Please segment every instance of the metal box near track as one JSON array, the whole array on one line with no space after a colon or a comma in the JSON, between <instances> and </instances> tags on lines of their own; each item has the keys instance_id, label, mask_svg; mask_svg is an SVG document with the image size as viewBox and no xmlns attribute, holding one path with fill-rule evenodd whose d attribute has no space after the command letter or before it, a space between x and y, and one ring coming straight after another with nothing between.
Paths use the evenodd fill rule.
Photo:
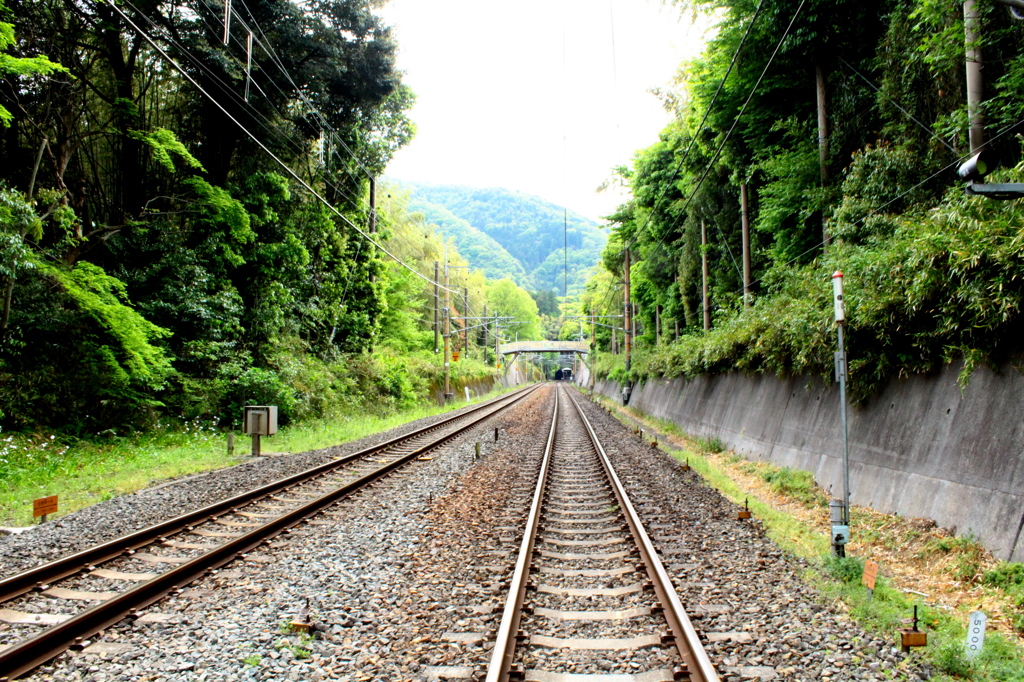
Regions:
<instances>
[{"instance_id":1,"label":"metal box near track","mask_svg":"<svg viewBox=\"0 0 1024 682\"><path fill-rule=\"evenodd\" d=\"M245 406L243 409L243 433L250 435L272 435L277 433L278 427L278 410L277 406Z\"/></svg>"}]
</instances>

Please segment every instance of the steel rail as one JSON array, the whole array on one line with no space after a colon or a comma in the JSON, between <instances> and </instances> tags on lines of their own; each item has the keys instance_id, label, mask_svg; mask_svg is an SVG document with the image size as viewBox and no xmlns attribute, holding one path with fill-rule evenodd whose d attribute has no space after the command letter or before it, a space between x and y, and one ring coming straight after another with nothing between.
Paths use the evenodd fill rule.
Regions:
<instances>
[{"instance_id":1,"label":"steel rail","mask_svg":"<svg viewBox=\"0 0 1024 682\"><path fill-rule=\"evenodd\" d=\"M320 476L355 460L375 454L404 442L450 425L459 420L491 407L498 402L525 392L530 388L488 401L458 415L390 439L380 444L324 463L257 488L161 522L140 530L22 572L0 580L0 604L33 590L43 588L49 583L71 576L86 568L103 563L172 535L230 513L234 510L265 498L270 495Z\"/></svg>"},{"instance_id":2,"label":"steel rail","mask_svg":"<svg viewBox=\"0 0 1024 682\"><path fill-rule=\"evenodd\" d=\"M526 524L517 563L510 583L509 592L503 612L485 682L503 682L509 679L509 674L513 661L528 581L541 514L541 510L555 438L559 412L559 392L556 388L550 429L538 477L538 484L535 491Z\"/></svg>"},{"instance_id":3,"label":"steel rail","mask_svg":"<svg viewBox=\"0 0 1024 682\"><path fill-rule=\"evenodd\" d=\"M669 576L660 558L612 465L592 426L574 397L570 393L569 398L580 417L591 439L606 470L614 492L635 540L659 601L663 608L665 617L679 653L686 665L690 679L694 682L718 682L719 677L698 636L677 594Z\"/></svg>"},{"instance_id":4,"label":"steel rail","mask_svg":"<svg viewBox=\"0 0 1024 682\"><path fill-rule=\"evenodd\" d=\"M607 475L610 485L633 537L658 599L678 652L687 669L684 673L694 682L719 682L718 675L682 605L667 573L592 426L573 396L569 395L569 399L582 421ZM556 398L551 427L515 570L512 577L506 602L486 678L486 682L507 682L510 678L528 580L541 513L541 509L559 413L559 400L560 390L556 390Z\"/></svg>"},{"instance_id":5,"label":"steel rail","mask_svg":"<svg viewBox=\"0 0 1024 682\"><path fill-rule=\"evenodd\" d=\"M273 537L295 526L345 497L382 478L427 452L455 438L486 419L516 403L538 388L533 386L489 402L469 413L477 416L455 430L418 447L409 453L304 505L292 510L245 534L216 547L155 577L92 607L63 622L0 651L0 682L5 682L28 673L69 648L84 643L87 638L126 618L195 580L269 541ZM423 428L387 442L393 445L439 425ZM377 446L362 453L379 451L384 446ZM446 423L466 418L466 412ZM344 462L336 461L330 464L338 465ZM323 465L313 468L323 470Z\"/></svg>"}]
</instances>

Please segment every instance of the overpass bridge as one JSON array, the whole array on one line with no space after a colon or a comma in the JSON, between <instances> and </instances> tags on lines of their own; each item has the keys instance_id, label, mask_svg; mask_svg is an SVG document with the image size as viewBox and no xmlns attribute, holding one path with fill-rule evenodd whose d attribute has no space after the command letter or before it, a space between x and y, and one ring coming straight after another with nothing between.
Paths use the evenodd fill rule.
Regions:
<instances>
[{"instance_id":1,"label":"overpass bridge","mask_svg":"<svg viewBox=\"0 0 1024 682\"><path fill-rule=\"evenodd\" d=\"M499 354L503 358L504 374L507 380L510 367L513 367L513 382L517 383L523 379L520 375L520 371L517 365L517 359L522 354L544 353L548 352L565 353L571 353L582 358L589 353L589 343L574 341L553 341L541 340L539 341L522 341L499 344L497 349Z\"/></svg>"},{"instance_id":2,"label":"overpass bridge","mask_svg":"<svg viewBox=\"0 0 1024 682\"><path fill-rule=\"evenodd\" d=\"M589 353L589 343L573 341L553 341L542 340L538 341L523 341L499 344L497 352L501 355L528 353L557 352L566 353L572 352L584 355Z\"/></svg>"}]
</instances>

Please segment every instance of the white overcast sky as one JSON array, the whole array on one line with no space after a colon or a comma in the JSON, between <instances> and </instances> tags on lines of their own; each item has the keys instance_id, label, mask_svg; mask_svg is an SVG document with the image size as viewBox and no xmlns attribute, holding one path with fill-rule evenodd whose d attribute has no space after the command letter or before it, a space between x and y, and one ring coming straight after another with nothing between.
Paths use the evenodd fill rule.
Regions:
<instances>
[{"instance_id":1,"label":"white overcast sky","mask_svg":"<svg viewBox=\"0 0 1024 682\"><path fill-rule=\"evenodd\" d=\"M704 41L704 30L696 27L676 9L654 0L523 0L499 3L492 0L393 0L379 12L395 28L400 48L398 65L418 99L409 115L419 128L415 140L397 153L387 170L388 176L412 181L506 188L537 195L594 219L612 212L622 197L595 189L610 176L613 166L629 164L634 152L653 143L670 118L650 89L667 86L682 61L698 54Z\"/></svg>"}]
</instances>

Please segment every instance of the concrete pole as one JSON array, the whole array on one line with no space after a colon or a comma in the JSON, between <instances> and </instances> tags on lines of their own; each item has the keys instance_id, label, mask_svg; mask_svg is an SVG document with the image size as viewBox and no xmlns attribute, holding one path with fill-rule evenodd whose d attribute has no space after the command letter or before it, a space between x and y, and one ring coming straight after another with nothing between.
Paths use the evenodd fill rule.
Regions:
<instances>
[{"instance_id":1,"label":"concrete pole","mask_svg":"<svg viewBox=\"0 0 1024 682\"><path fill-rule=\"evenodd\" d=\"M823 188L828 183L829 131L827 113L827 86L823 69L820 64L815 65L818 125L819 159L821 184ZM823 219L822 228L823 242L827 250L831 239L828 233Z\"/></svg>"},{"instance_id":2,"label":"concrete pole","mask_svg":"<svg viewBox=\"0 0 1024 682\"><path fill-rule=\"evenodd\" d=\"M435 259L434 264L434 321L433 325L434 337L434 351L436 355L440 351L440 344L439 335L440 331L439 316L439 263Z\"/></svg>"},{"instance_id":3,"label":"concrete pole","mask_svg":"<svg viewBox=\"0 0 1024 682\"><path fill-rule=\"evenodd\" d=\"M618 351L617 328L613 328L612 330L611 347L612 354L617 355Z\"/></svg>"},{"instance_id":4,"label":"concrete pole","mask_svg":"<svg viewBox=\"0 0 1024 682\"><path fill-rule=\"evenodd\" d=\"M486 350L488 346L487 308L487 304L484 304L482 316L483 320L483 326L482 359L486 364Z\"/></svg>"},{"instance_id":5,"label":"concrete pole","mask_svg":"<svg viewBox=\"0 0 1024 682\"><path fill-rule=\"evenodd\" d=\"M370 179L369 190L369 233L372 235L376 233L376 184L375 180L371 175ZM369 279L371 283L375 283L376 277L374 273L371 273Z\"/></svg>"},{"instance_id":6,"label":"concrete pole","mask_svg":"<svg viewBox=\"0 0 1024 682\"><path fill-rule=\"evenodd\" d=\"M983 64L980 43L980 14L975 0L965 0L963 5L965 33L966 63L966 78L969 124L969 141L971 155L975 154L985 146L984 120L981 108L984 95L984 84L982 72Z\"/></svg>"},{"instance_id":7,"label":"concrete pole","mask_svg":"<svg viewBox=\"0 0 1024 682\"><path fill-rule=\"evenodd\" d=\"M450 301L449 278L449 265L446 257L445 261L444 282L445 299L443 312L444 322L444 332L443 336L444 346L444 400L446 405L452 394L450 380Z\"/></svg>"},{"instance_id":8,"label":"concrete pole","mask_svg":"<svg viewBox=\"0 0 1024 682\"><path fill-rule=\"evenodd\" d=\"M631 368L632 321L631 309L630 284L630 250L626 249L624 255L624 322L625 338L624 342L625 356L625 368L627 375ZM624 404L628 403L631 387L627 378L622 390Z\"/></svg>"},{"instance_id":9,"label":"concrete pole","mask_svg":"<svg viewBox=\"0 0 1024 682\"><path fill-rule=\"evenodd\" d=\"M847 360L844 341L845 309L843 275L841 271L836 271L832 276L835 317L838 335L838 349L835 356L835 362L840 394L840 414L842 441L843 489L841 509L841 524L837 525L833 523L832 531L833 541L833 551L836 556L845 556L845 545L849 538L850 512L850 483L849 460L848 422L846 394L847 370Z\"/></svg>"},{"instance_id":10,"label":"concrete pole","mask_svg":"<svg viewBox=\"0 0 1024 682\"><path fill-rule=\"evenodd\" d=\"M464 287L463 290L464 305L463 324L463 330L464 344L463 351L468 359L469 347L469 310L468 287Z\"/></svg>"},{"instance_id":11,"label":"concrete pole","mask_svg":"<svg viewBox=\"0 0 1024 682\"><path fill-rule=\"evenodd\" d=\"M702 266L703 328L707 332L710 328L709 282L709 267L707 257L707 245L706 222L701 220L701 232L702 246L701 250L702 262Z\"/></svg>"},{"instance_id":12,"label":"concrete pole","mask_svg":"<svg viewBox=\"0 0 1024 682\"><path fill-rule=\"evenodd\" d=\"M660 345L661 329L661 306L657 304L655 308L656 322L656 345Z\"/></svg>"},{"instance_id":13,"label":"concrete pole","mask_svg":"<svg viewBox=\"0 0 1024 682\"><path fill-rule=\"evenodd\" d=\"M744 307L749 307L751 303L751 263L749 218L748 195L746 183L741 183L740 187L741 211L742 249L743 273L743 297Z\"/></svg>"}]
</instances>

